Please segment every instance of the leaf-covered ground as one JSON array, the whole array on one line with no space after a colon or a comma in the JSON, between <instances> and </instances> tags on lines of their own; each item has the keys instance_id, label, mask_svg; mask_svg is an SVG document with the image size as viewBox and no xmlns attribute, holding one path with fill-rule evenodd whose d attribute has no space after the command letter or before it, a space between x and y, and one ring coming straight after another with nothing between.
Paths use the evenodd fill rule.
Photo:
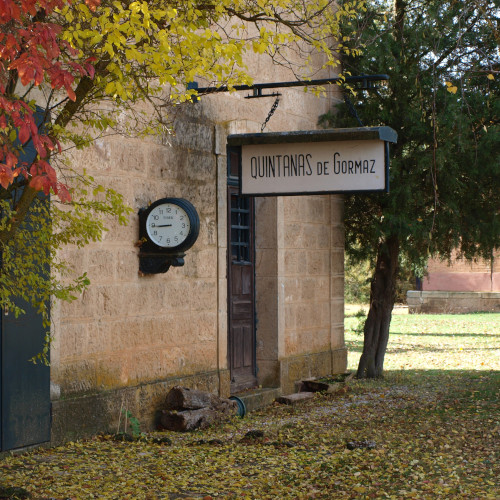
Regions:
<instances>
[{"instance_id":1,"label":"leaf-covered ground","mask_svg":"<svg viewBox=\"0 0 500 500\"><path fill-rule=\"evenodd\" d=\"M204 431L184 434L166 433L172 441L171 445L142 442L117 442L106 436L0 460L0 485L27 489L33 498L76 499L99 498L128 499L221 498L280 499L320 498L329 499L369 498L466 499L500 499L500 421L500 314L477 314L452 316L412 315L394 316L386 364L386 378L378 381L352 381L346 393L334 395L319 395L313 400L294 407L276 405L241 419ZM346 321L350 368L355 369L363 338L350 332L359 319L350 316ZM345 444L359 442L375 447L349 449ZM261 431L262 437L244 437L249 430Z\"/></svg>"}]
</instances>

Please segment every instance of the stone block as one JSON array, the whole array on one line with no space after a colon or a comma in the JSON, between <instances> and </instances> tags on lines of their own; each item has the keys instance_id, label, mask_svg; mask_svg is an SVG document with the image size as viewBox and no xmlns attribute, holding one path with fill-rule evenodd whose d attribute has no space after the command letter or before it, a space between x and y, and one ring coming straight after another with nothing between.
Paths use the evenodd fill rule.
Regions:
<instances>
[{"instance_id":1,"label":"stone block","mask_svg":"<svg viewBox=\"0 0 500 500\"><path fill-rule=\"evenodd\" d=\"M330 293L329 282L328 277L322 276L314 276L301 279L301 295L300 300L303 302L309 302L328 301Z\"/></svg>"},{"instance_id":2,"label":"stone block","mask_svg":"<svg viewBox=\"0 0 500 500\"><path fill-rule=\"evenodd\" d=\"M191 282L190 291L191 289L190 298L191 308L193 311L216 310L217 306L217 281L213 279L211 280L195 280Z\"/></svg>"},{"instance_id":3,"label":"stone block","mask_svg":"<svg viewBox=\"0 0 500 500\"><path fill-rule=\"evenodd\" d=\"M215 183L216 175L216 160L211 151L209 152L192 152L187 155L187 164L184 170L177 168L183 172L183 178L182 180L191 184L196 184L202 182L206 183L210 182Z\"/></svg>"},{"instance_id":4,"label":"stone block","mask_svg":"<svg viewBox=\"0 0 500 500\"><path fill-rule=\"evenodd\" d=\"M211 153L213 151L214 143L214 129L213 125L205 123L195 123L178 119L176 121L174 126L175 134L172 139L172 146L183 147L189 150Z\"/></svg>"},{"instance_id":5,"label":"stone block","mask_svg":"<svg viewBox=\"0 0 500 500\"><path fill-rule=\"evenodd\" d=\"M344 276L342 275L336 275L331 277L331 294L332 298L342 298L344 295L345 285L344 280Z\"/></svg>"},{"instance_id":6,"label":"stone block","mask_svg":"<svg viewBox=\"0 0 500 500\"><path fill-rule=\"evenodd\" d=\"M262 277L257 277L256 284L256 306L258 323L261 325L267 325L271 322L274 326L278 311L278 284L276 278Z\"/></svg>"},{"instance_id":7,"label":"stone block","mask_svg":"<svg viewBox=\"0 0 500 500\"><path fill-rule=\"evenodd\" d=\"M125 386L128 382L128 360L124 352L116 354L99 357L96 361L96 373L95 378L97 390L107 390Z\"/></svg>"},{"instance_id":8,"label":"stone block","mask_svg":"<svg viewBox=\"0 0 500 500\"><path fill-rule=\"evenodd\" d=\"M285 296L285 303L294 303L299 301L302 294L302 284L300 280L296 277L287 277L282 279L281 283L284 288Z\"/></svg>"},{"instance_id":9,"label":"stone block","mask_svg":"<svg viewBox=\"0 0 500 500\"><path fill-rule=\"evenodd\" d=\"M257 276L277 276L277 255L278 253L276 249L256 249L256 253L255 258L256 262L255 265L255 271Z\"/></svg>"},{"instance_id":10,"label":"stone block","mask_svg":"<svg viewBox=\"0 0 500 500\"><path fill-rule=\"evenodd\" d=\"M114 277L114 268L115 256L113 251L106 249L91 247L87 249L87 271L89 279L93 282L98 282L100 283L112 280Z\"/></svg>"},{"instance_id":11,"label":"stone block","mask_svg":"<svg viewBox=\"0 0 500 500\"><path fill-rule=\"evenodd\" d=\"M189 321L192 334L192 338L194 342L214 342L217 338L217 313L215 309L211 310L196 313L192 313Z\"/></svg>"},{"instance_id":12,"label":"stone block","mask_svg":"<svg viewBox=\"0 0 500 500\"><path fill-rule=\"evenodd\" d=\"M285 396L281 396L276 399L277 402L281 404L291 405L295 405L304 401L312 399L314 396L314 392L299 392L301 393L296 393Z\"/></svg>"},{"instance_id":13,"label":"stone block","mask_svg":"<svg viewBox=\"0 0 500 500\"><path fill-rule=\"evenodd\" d=\"M134 248L129 248L127 249L123 249L115 250L112 263L114 267L114 280L126 282L130 281L137 276L139 266L138 249Z\"/></svg>"},{"instance_id":14,"label":"stone block","mask_svg":"<svg viewBox=\"0 0 500 500\"><path fill-rule=\"evenodd\" d=\"M318 228L317 244L317 248L320 249L330 249L331 243L331 229L329 225L323 225Z\"/></svg>"},{"instance_id":15,"label":"stone block","mask_svg":"<svg viewBox=\"0 0 500 500\"><path fill-rule=\"evenodd\" d=\"M150 177L158 179L166 179L178 182L189 168L188 157L185 151L179 148L175 148L166 146L158 146L156 147L151 147L147 152L147 157L149 166L148 173Z\"/></svg>"},{"instance_id":16,"label":"stone block","mask_svg":"<svg viewBox=\"0 0 500 500\"><path fill-rule=\"evenodd\" d=\"M347 369L347 350L345 347L340 349L336 349L332 351L332 374L346 373Z\"/></svg>"},{"instance_id":17,"label":"stone block","mask_svg":"<svg viewBox=\"0 0 500 500\"><path fill-rule=\"evenodd\" d=\"M302 276L306 265L306 251L298 249L285 249L277 252L281 259L284 264L283 274L287 276ZM280 259L278 256L278 263Z\"/></svg>"},{"instance_id":18,"label":"stone block","mask_svg":"<svg viewBox=\"0 0 500 500\"><path fill-rule=\"evenodd\" d=\"M344 252L343 248L341 249L332 249L330 253L331 264L330 265L330 271L332 275L344 275Z\"/></svg>"},{"instance_id":19,"label":"stone block","mask_svg":"<svg viewBox=\"0 0 500 500\"><path fill-rule=\"evenodd\" d=\"M329 250L317 250L315 251L311 250L306 253L306 265L305 269L307 274L312 275L325 275L329 274L330 254Z\"/></svg>"},{"instance_id":20,"label":"stone block","mask_svg":"<svg viewBox=\"0 0 500 500\"><path fill-rule=\"evenodd\" d=\"M215 124L215 138L214 153L217 155L226 155L227 137L227 127L223 124Z\"/></svg>"},{"instance_id":21,"label":"stone block","mask_svg":"<svg viewBox=\"0 0 500 500\"><path fill-rule=\"evenodd\" d=\"M148 148L143 141L135 139L129 139L126 141L113 141L111 144L111 163L114 164L114 167L122 171L143 173L147 172L147 150Z\"/></svg>"},{"instance_id":22,"label":"stone block","mask_svg":"<svg viewBox=\"0 0 500 500\"><path fill-rule=\"evenodd\" d=\"M63 360L66 358L83 358L87 353L87 348L88 338L96 329L92 327L92 323L84 322L65 322L60 324L61 327L58 336L58 340L59 358Z\"/></svg>"},{"instance_id":23,"label":"stone block","mask_svg":"<svg viewBox=\"0 0 500 500\"><path fill-rule=\"evenodd\" d=\"M344 315L344 301L343 297L341 298L332 298L331 303L331 319L332 323L343 321Z\"/></svg>"},{"instance_id":24,"label":"stone block","mask_svg":"<svg viewBox=\"0 0 500 500\"><path fill-rule=\"evenodd\" d=\"M95 361L91 359L81 360L76 360L68 359L60 361L58 366L51 366L51 380L60 387L61 396L65 397L69 395L78 394L83 394L97 390L97 382L96 365Z\"/></svg>"},{"instance_id":25,"label":"stone block","mask_svg":"<svg viewBox=\"0 0 500 500\"><path fill-rule=\"evenodd\" d=\"M291 223L285 223L284 230L284 244L286 248L305 248L304 227L301 223L293 222Z\"/></svg>"},{"instance_id":26,"label":"stone block","mask_svg":"<svg viewBox=\"0 0 500 500\"><path fill-rule=\"evenodd\" d=\"M255 218L256 240L256 248L276 248L277 244L276 221L277 223L277 198L273 197L260 197L255 200Z\"/></svg>"},{"instance_id":27,"label":"stone block","mask_svg":"<svg viewBox=\"0 0 500 500\"><path fill-rule=\"evenodd\" d=\"M331 344L331 348L335 350L338 349L345 349L344 328L343 318L334 318L337 322L336 324L332 318L332 323L330 328L331 338L330 342Z\"/></svg>"},{"instance_id":28,"label":"stone block","mask_svg":"<svg viewBox=\"0 0 500 500\"><path fill-rule=\"evenodd\" d=\"M336 223L339 224L343 224L344 218L344 195L331 195L330 199L331 207L331 220L332 224Z\"/></svg>"},{"instance_id":29,"label":"stone block","mask_svg":"<svg viewBox=\"0 0 500 500\"><path fill-rule=\"evenodd\" d=\"M344 248L345 240L345 233L344 226L342 225L332 225L331 234L331 244L332 248Z\"/></svg>"}]
</instances>

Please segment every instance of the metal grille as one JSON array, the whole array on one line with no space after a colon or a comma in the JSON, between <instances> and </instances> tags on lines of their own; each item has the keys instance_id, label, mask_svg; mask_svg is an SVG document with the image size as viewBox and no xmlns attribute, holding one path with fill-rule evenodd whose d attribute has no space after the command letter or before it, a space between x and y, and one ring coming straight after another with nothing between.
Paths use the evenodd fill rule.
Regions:
<instances>
[{"instance_id":1,"label":"metal grille","mask_svg":"<svg viewBox=\"0 0 500 500\"><path fill-rule=\"evenodd\" d=\"M239 262L251 262L251 226L250 211L251 209L249 197L242 197L235 194L231 194L231 244L232 260Z\"/></svg>"}]
</instances>

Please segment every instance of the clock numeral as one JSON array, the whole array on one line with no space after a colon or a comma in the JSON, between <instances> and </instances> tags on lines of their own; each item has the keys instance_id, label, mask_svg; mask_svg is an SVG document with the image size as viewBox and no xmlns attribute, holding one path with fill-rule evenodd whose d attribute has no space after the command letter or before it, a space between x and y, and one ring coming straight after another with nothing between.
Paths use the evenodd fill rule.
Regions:
<instances>
[{"instance_id":1,"label":"clock numeral","mask_svg":"<svg viewBox=\"0 0 500 500\"><path fill-rule=\"evenodd\" d=\"M157 235L158 234L156 230L154 232L153 230L153 235Z\"/></svg>"},{"instance_id":2,"label":"clock numeral","mask_svg":"<svg viewBox=\"0 0 500 500\"><path fill-rule=\"evenodd\" d=\"M170 238L167 238L166 241L167 244L170 244Z\"/></svg>"},{"instance_id":3,"label":"clock numeral","mask_svg":"<svg viewBox=\"0 0 500 500\"><path fill-rule=\"evenodd\" d=\"M171 207L167 207L166 209L167 213L171 213Z\"/></svg>"},{"instance_id":4,"label":"clock numeral","mask_svg":"<svg viewBox=\"0 0 500 500\"><path fill-rule=\"evenodd\" d=\"M182 228L185 228L186 227L185 223L182 223Z\"/></svg>"},{"instance_id":5,"label":"clock numeral","mask_svg":"<svg viewBox=\"0 0 500 500\"><path fill-rule=\"evenodd\" d=\"M178 242L178 238L179 237L175 236L174 241L177 242Z\"/></svg>"},{"instance_id":6,"label":"clock numeral","mask_svg":"<svg viewBox=\"0 0 500 500\"><path fill-rule=\"evenodd\" d=\"M153 218L155 220L159 220L159 216L158 215L154 215Z\"/></svg>"}]
</instances>

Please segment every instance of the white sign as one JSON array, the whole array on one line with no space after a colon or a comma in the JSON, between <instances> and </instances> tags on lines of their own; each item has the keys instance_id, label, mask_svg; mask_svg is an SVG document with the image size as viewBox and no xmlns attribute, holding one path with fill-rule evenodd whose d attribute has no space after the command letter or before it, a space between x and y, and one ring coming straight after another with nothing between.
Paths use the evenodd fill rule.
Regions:
<instances>
[{"instance_id":1,"label":"white sign","mask_svg":"<svg viewBox=\"0 0 500 500\"><path fill-rule=\"evenodd\" d=\"M297 194L336 192L387 191L387 167L385 141L379 140L339 140L323 142L307 142L241 145L241 193L246 195Z\"/></svg>"}]
</instances>

